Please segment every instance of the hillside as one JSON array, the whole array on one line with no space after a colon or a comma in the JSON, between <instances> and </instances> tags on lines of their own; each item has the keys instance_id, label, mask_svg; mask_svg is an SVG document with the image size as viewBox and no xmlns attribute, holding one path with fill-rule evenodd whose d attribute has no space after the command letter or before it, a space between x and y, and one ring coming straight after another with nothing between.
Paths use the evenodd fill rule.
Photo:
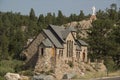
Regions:
<instances>
[{"instance_id":1,"label":"hillside","mask_svg":"<svg viewBox=\"0 0 120 80\"><path fill-rule=\"evenodd\" d=\"M81 21L75 21L65 24L65 26L70 26L75 27L78 31L78 36L81 38L87 38L88 36L87 32L92 26L92 21L90 20L83 20Z\"/></svg>"}]
</instances>

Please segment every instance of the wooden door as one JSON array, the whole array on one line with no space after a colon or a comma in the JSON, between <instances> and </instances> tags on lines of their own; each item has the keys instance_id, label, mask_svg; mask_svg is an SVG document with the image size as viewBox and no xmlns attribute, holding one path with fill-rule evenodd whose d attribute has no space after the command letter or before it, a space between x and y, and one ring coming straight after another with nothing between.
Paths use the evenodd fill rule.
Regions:
<instances>
[{"instance_id":1,"label":"wooden door","mask_svg":"<svg viewBox=\"0 0 120 80\"><path fill-rule=\"evenodd\" d=\"M52 48L51 54L52 52L52 57L55 57L55 48Z\"/></svg>"}]
</instances>

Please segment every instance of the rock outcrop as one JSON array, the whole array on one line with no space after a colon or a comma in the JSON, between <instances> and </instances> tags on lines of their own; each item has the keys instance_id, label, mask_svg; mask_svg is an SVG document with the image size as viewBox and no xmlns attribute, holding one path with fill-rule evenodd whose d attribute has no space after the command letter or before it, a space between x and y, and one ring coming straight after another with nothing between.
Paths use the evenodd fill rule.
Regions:
<instances>
[{"instance_id":1,"label":"rock outcrop","mask_svg":"<svg viewBox=\"0 0 120 80\"><path fill-rule=\"evenodd\" d=\"M6 80L29 80L31 79L27 76L20 75L17 73L12 73L8 72L8 74L7 72L5 76L4 76Z\"/></svg>"},{"instance_id":2,"label":"rock outcrop","mask_svg":"<svg viewBox=\"0 0 120 80\"><path fill-rule=\"evenodd\" d=\"M92 28L92 20L84 20L77 22L75 21L64 25L66 26L70 26L74 27L78 29L78 35L82 38L87 38L88 35L87 32L88 31L91 26Z\"/></svg>"},{"instance_id":3,"label":"rock outcrop","mask_svg":"<svg viewBox=\"0 0 120 80\"><path fill-rule=\"evenodd\" d=\"M6 75L4 76L6 80L19 80L20 79L20 75L15 73L8 73L10 72L6 73Z\"/></svg>"}]
</instances>

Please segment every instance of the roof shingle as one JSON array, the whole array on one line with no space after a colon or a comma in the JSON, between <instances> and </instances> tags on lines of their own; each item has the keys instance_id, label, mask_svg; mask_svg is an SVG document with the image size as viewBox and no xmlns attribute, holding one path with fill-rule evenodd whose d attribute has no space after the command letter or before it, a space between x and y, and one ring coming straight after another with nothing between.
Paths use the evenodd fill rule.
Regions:
<instances>
[{"instance_id":1,"label":"roof shingle","mask_svg":"<svg viewBox=\"0 0 120 80\"><path fill-rule=\"evenodd\" d=\"M63 48L63 47L56 37L54 35L50 30L47 30L43 29L43 31L51 41L57 48Z\"/></svg>"},{"instance_id":2,"label":"roof shingle","mask_svg":"<svg viewBox=\"0 0 120 80\"><path fill-rule=\"evenodd\" d=\"M81 40L76 40L78 41L80 45L84 46L88 46L88 45L85 41Z\"/></svg>"},{"instance_id":3,"label":"roof shingle","mask_svg":"<svg viewBox=\"0 0 120 80\"><path fill-rule=\"evenodd\" d=\"M48 47L52 47L52 45L51 41L47 38L41 42L45 45L44 46Z\"/></svg>"}]
</instances>

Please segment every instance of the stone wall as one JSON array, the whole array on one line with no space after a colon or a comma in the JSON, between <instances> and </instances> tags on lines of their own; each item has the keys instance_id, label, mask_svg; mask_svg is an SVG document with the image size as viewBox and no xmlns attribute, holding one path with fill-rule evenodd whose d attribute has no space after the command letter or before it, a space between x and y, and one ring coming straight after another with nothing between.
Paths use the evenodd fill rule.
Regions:
<instances>
[{"instance_id":1,"label":"stone wall","mask_svg":"<svg viewBox=\"0 0 120 80\"><path fill-rule=\"evenodd\" d=\"M87 46L81 46L82 51L80 51L80 61L88 62L87 61L87 55L88 51L87 50ZM84 57L84 58L83 59L83 57Z\"/></svg>"},{"instance_id":2,"label":"stone wall","mask_svg":"<svg viewBox=\"0 0 120 80\"><path fill-rule=\"evenodd\" d=\"M38 58L35 68L35 70L33 71L38 72L43 72L41 71L47 72L54 69L54 68L53 64L54 66L53 60L54 62L53 57L51 53L52 52L52 48L45 48L44 51L44 55L41 55L41 51L39 49L39 54Z\"/></svg>"},{"instance_id":3,"label":"stone wall","mask_svg":"<svg viewBox=\"0 0 120 80\"><path fill-rule=\"evenodd\" d=\"M35 62L38 57L37 58L38 52L38 47L40 43L41 43L44 38L44 36L40 33L39 35L38 33L38 37L37 35L34 40L28 45L26 49L23 50L21 54L27 55L26 56L27 60L26 58L26 64L27 66L32 65L34 64L32 63L36 63Z\"/></svg>"},{"instance_id":4,"label":"stone wall","mask_svg":"<svg viewBox=\"0 0 120 80\"><path fill-rule=\"evenodd\" d=\"M66 39L66 42L69 40L73 41L73 56L71 58L67 58L67 56L64 56L64 59L67 60L73 60L73 57L75 60L76 56L76 50L75 41L73 36L72 33L69 33ZM67 55L67 45L68 44L64 45L65 49L64 47L65 50L64 50L66 53L63 54Z\"/></svg>"}]
</instances>

